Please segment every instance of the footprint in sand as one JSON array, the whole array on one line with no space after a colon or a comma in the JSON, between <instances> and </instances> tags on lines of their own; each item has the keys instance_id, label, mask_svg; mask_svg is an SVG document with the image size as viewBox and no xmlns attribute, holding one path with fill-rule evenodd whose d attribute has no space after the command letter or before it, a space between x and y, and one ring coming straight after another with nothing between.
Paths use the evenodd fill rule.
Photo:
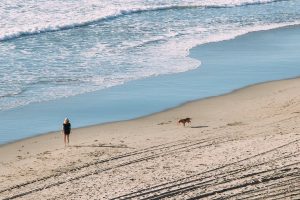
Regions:
<instances>
[{"instance_id":1,"label":"footprint in sand","mask_svg":"<svg viewBox=\"0 0 300 200\"><path fill-rule=\"evenodd\" d=\"M237 122L228 123L227 126L235 126L244 125L243 122L239 122L241 121Z\"/></svg>"},{"instance_id":2,"label":"footprint in sand","mask_svg":"<svg viewBox=\"0 0 300 200\"><path fill-rule=\"evenodd\" d=\"M52 153L49 151L45 151L41 154L46 155L48 155Z\"/></svg>"},{"instance_id":3,"label":"footprint in sand","mask_svg":"<svg viewBox=\"0 0 300 200\"><path fill-rule=\"evenodd\" d=\"M159 125L163 125L172 123L172 121L166 121L168 122L163 122L156 124Z\"/></svg>"}]
</instances>

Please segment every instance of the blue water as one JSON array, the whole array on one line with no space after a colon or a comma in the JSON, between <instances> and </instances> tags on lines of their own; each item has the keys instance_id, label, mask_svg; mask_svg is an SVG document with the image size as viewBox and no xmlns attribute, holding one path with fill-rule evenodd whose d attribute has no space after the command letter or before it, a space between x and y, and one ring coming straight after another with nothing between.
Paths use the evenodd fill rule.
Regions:
<instances>
[{"instance_id":1,"label":"blue water","mask_svg":"<svg viewBox=\"0 0 300 200\"><path fill-rule=\"evenodd\" d=\"M222 1L148 1L92 1L88 4L84 4L80 1L57 1L11 1L0 5L1 22L0 35L0 144L41 133L60 129L61 120L67 116L72 119L72 124L77 127L100 123L134 118L169 108L190 100L222 94L247 85L265 81L300 76L299 59L299 28L294 27L251 33L232 40L224 41L249 32L272 29L300 23L300 1L243 0L237 1L226 0ZM197 45L201 45L191 51L188 57L189 50Z\"/></svg>"}]
</instances>

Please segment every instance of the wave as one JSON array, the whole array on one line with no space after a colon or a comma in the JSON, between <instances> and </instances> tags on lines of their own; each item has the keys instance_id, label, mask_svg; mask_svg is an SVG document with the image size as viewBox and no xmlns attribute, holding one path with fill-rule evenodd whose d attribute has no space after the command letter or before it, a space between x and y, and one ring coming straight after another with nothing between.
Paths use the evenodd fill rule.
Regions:
<instances>
[{"instance_id":1,"label":"wave","mask_svg":"<svg viewBox=\"0 0 300 200\"><path fill-rule=\"evenodd\" d=\"M147 45L155 44L161 42L166 42L171 38L173 38L180 35L181 34L175 33L168 33L170 34L166 34L161 36L154 37L150 39L146 39L139 42L135 44L135 43L127 45L123 45L127 48L138 48L143 47Z\"/></svg>"},{"instance_id":2,"label":"wave","mask_svg":"<svg viewBox=\"0 0 300 200\"><path fill-rule=\"evenodd\" d=\"M261 25L257 25L254 27L248 26L250 27L244 27L239 30L235 30L234 33L226 35L222 35L219 37L212 36L211 38L209 37L208 36L207 41L201 43L194 46L210 43L217 42L218 42L235 39L236 38L250 33L262 31L266 31L276 29L289 27L296 26L300 25L300 21L296 21L294 22L278 23Z\"/></svg>"},{"instance_id":3,"label":"wave","mask_svg":"<svg viewBox=\"0 0 300 200\"><path fill-rule=\"evenodd\" d=\"M30 82L31 83L24 84L15 91L11 91L6 93L0 93L0 99L3 98L18 96L24 93L30 89L30 87L34 87L38 85L58 85L73 84L77 84L88 82L81 79L74 78L62 77L58 78L46 80L38 80Z\"/></svg>"},{"instance_id":4,"label":"wave","mask_svg":"<svg viewBox=\"0 0 300 200\"><path fill-rule=\"evenodd\" d=\"M266 4L285 1L290 1L288 0L260 0L258 1L251 0L243 2L236 2L216 4L198 4L192 3L194 4L178 5L172 5L156 6L140 8L124 10L120 10L114 14L81 22L74 23L68 24L55 25L51 25L44 27L37 27L31 30L19 31L2 35L0 35L0 42L2 42L15 39L26 36L35 35L43 33L61 31L76 28L87 26L98 23L102 21L111 20L128 15L146 12L160 11L167 10L185 9L200 8L207 9L230 8L235 7L255 5Z\"/></svg>"},{"instance_id":5,"label":"wave","mask_svg":"<svg viewBox=\"0 0 300 200\"><path fill-rule=\"evenodd\" d=\"M26 91L27 90L23 88L21 89L20 89L16 91L9 92L5 94L0 94L0 99L3 98L12 97L20 95Z\"/></svg>"}]
</instances>

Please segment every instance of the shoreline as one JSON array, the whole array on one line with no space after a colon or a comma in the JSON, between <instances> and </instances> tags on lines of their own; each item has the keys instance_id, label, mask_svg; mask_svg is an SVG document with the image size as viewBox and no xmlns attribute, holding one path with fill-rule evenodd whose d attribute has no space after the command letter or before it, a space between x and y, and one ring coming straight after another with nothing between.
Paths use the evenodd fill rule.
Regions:
<instances>
[{"instance_id":1,"label":"shoreline","mask_svg":"<svg viewBox=\"0 0 300 200\"><path fill-rule=\"evenodd\" d=\"M204 101L209 101L212 99L216 99L237 94L241 92L242 93L248 90L253 90L253 88L262 88L269 85L279 85L286 82L293 81L300 81L300 76L290 78L281 80L268 81L261 83L257 83L250 85L237 89L234 90L228 93L222 94L215 96L205 97L200 99L188 101L172 108L171 108L157 112L147 115L131 119L102 123L91 125L81 127L77 128L73 128L72 131L76 131L83 132L90 129L109 126L113 126L116 124L120 124L134 122L141 120L142 120L165 114L166 113L171 113L177 110L183 109L188 106L192 106L196 104L198 104ZM38 140L50 138L57 138L57 135L61 136L60 135L60 130L58 131L52 131L45 133L43 133L25 138L7 143L3 144L0 144L0 156L1 154L1 149L6 147L7 146L15 146L24 143L32 142L34 140Z\"/></svg>"},{"instance_id":2,"label":"shoreline","mask_svg":"<svg viewBox=\"0 0 300 200\"><path fill-rule=\"evenodd\" d=\"M300 121L300 97L298 92L300 88L300 78L286 80L276 81L253 85L221 96L212 97L184 104L179 107L138 119L74 129L70 137L71 141L70 146L64 148L62 135L56 132L20 141L15 143L0 147L0 194L4 197L11 197L15 195L20 195L26 199L44 198L49 199L66 199L73 198L77 199L81 197L107 199L123 196L130 196L132 191L138 191L142 189L151 193L151 188L161 184L165 184L174 187L172 183L188 184L191 177L197 177L202 181L201 174L215 172L207 175L217 178L209 181L217 185L203 186L205 190L189 190L182 193L191 197L206 193L211 197L228 197L232 195L246 195L248 191L259 192L258 188L270 188L268 195L278 194L270 185L277 185L292 178L296 179L296 183L292 182L286 186L291 189L283 195L292 195L294 190L298 189L297 178L297 165L299 161L300 129L298 125ZM192 124L185 127L177 125L177 119L191 116ZM230 175L225 179L230 181L230 185L222 182L223 173L230 174L231 170L237 170L241 173ZM175 194L176 199L186 199L180 194ZM220 189L220 182L224 192L214 192ZM257 181L257 179L267 180L271 177L271 181Z\"/></svg>"},{"instance_id":3,"label":"shoreline","mask_svg":"<svg viewBox=\"0 0 300 200\"><path fill-rule=\"evenodd\" d=\"M239 36L234 39L197 46L190 50L189 57L196 59L201 60L202 64L198 69L182 73L154 77L142 80L133 81L125 85L113 87L106 90L53 101L30 105L10 111L1 112L0 119L7 126L3 126L0 132L3 136L2 143L20 138L26 138L52 132L60 128L61 118L70 117L75 127L84 127L94 125L128 120L150 115L160 111L164 111L191 101L229 93L229 92L255 84L276 80L286 79L300 74L299 63L297 57L298 47L294 41L299 40L300 26L290 26L277 29L247 33L247 34ZM281 38L279 45L284 51L278 57L272 42L277 38ZM261 63L254 61L263 59L260 56L265 54L270 55L272 58L266 58ZM18 128L14 128L15 126L14 121L19 121ZM289 56L290 60L284 63L285 56ZM47 115L40 116L40 112L47 113ZM236 52L236 46L239 46L239 52ZM246 61L244 62L235 59L239 58ZM267 45L267 50L261 48ZM262 46L261 40L265 42ZM265 62L270 62L270 64L265 64ZM159 86L154 88L153 85Z\"/></svg>"},{"instance_id":4,"label":"shoreline","mask_svg":"<svg viewBox=\"0 0 300 200\"><path fill-rule=\"evenodd\" d=\"M296 76L290 78L279 80L273 80L259 83L255 83L251 85L248 85L238 89L234 89L234 90L227 93L221 94L219 95L200 98L201 99L192 100L182 103L177 106L156 112L146 115L138 117L132 119L107 122L90 125L74 128L71 130L79 130L92 128L94 127L105 126L117 123L124 123L132 121L141 120L147 118L167 112L178 109L185 106L189 104L193 104L198 102L209 100L215 98L226 96L236 93L240 91L246 90L249 88L267 84L278 83L287 81L300 79L300 76ZM56 135L62 131L58 130L53 130L55 131L45 132L47 133L42 133L24 138L6 143L2 144L0 144L0 151L2 146L3 147L4 147L8 145L13 145L16 143L21 143L22 141L33 140L36 138L40 138L44 136L51 135Z\"/></svg>"}]
</instances>

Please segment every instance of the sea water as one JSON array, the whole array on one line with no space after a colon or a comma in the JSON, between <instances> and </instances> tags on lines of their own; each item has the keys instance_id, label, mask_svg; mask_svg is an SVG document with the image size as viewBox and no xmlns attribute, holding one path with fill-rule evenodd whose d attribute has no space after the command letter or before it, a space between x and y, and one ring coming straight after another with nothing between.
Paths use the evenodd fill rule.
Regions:
<instances>
[{"instance_id":1,"label":"sea water","mask_svg":"<svg viewBox=\"0 0 300 200\"><path fill-rule=\"evenodd\" d=\"M228 40L247 33L300 24L300 0L281 1L275 0L234 0L172 1L154 0L140 1L128 0L124 1L58 0L51 1L41 0L12 0L0 2L0 143L6 142L45 132L60 129L58 124L66 115L74 119L75 127L104 122L127 119L159 111L179 104L185 101L220 94L253 83L290 77L299 75L299 65L287 62L287 66L297 69L280 68L270 65L267 61L277 62L277 56L269 58L271 48L265 49L265 66L263 75L254 74L258 65L254 63L252 67L244 67L246 62L226 54L219 53L196 56L189 56L189 50L198 45L205 45L214 42ZM239 68L214 68L221 63L210 64L205 58L220 61L220 55L227 56L223 63L240 63ZM200 83L190 80L196 73L204 81ZM180 90L186 87L185 83L190 81L192 86L185 94ZM223 78L224 82L220 82L209 88L211 83ZM230 81L226 78L228 73L233 74ZM276 45L278 41L268 41ZM284 52L279 55L288 54ZM283 59L292 60L287 57Z\"/></svg>"}]
</instances>

